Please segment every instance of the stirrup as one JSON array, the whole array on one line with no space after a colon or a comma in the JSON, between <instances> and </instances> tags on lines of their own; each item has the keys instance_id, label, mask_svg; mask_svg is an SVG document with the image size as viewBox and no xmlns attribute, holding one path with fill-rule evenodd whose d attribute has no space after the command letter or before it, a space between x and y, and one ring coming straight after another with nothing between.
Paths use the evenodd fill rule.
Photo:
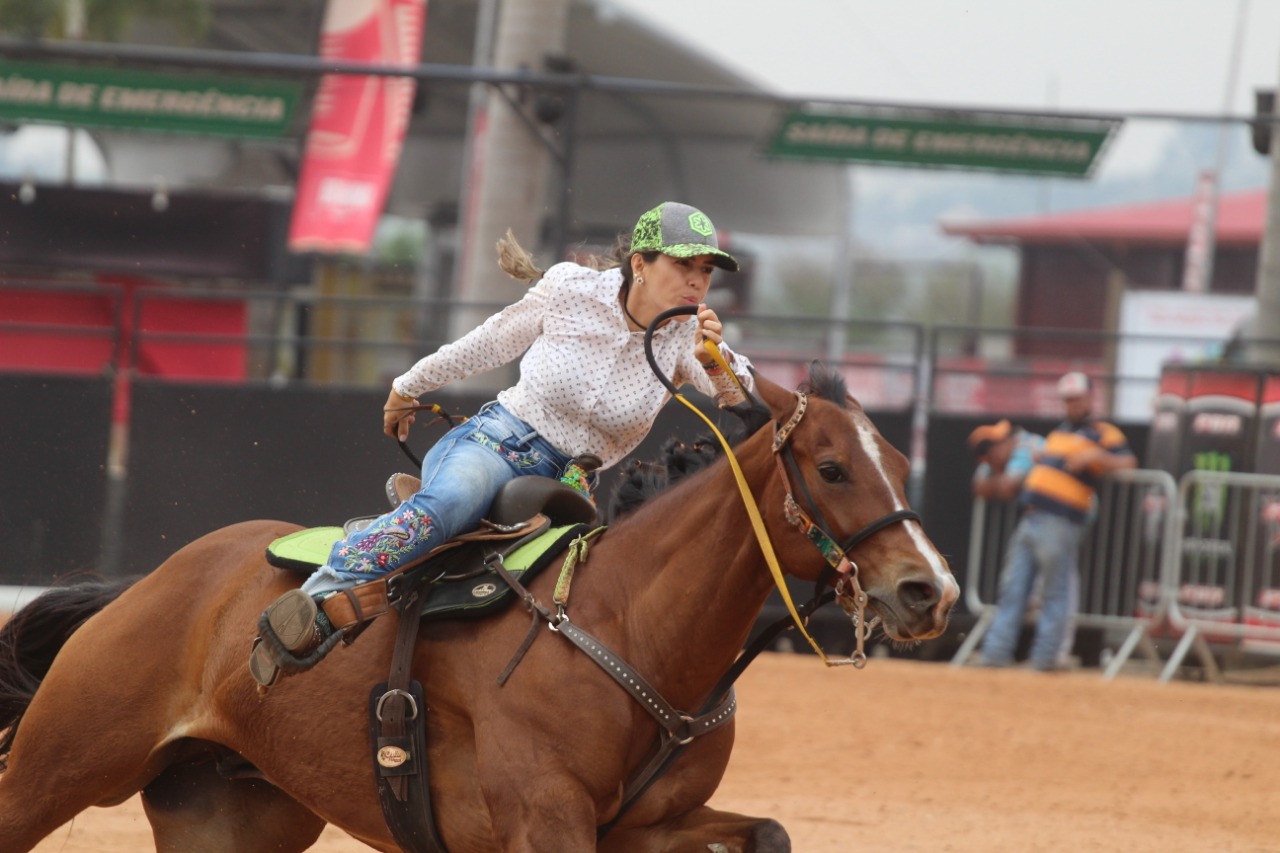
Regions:
<instances>
[{"instance_id":1,"label":"stirrup","mask_svg":"<svg viewBox=\"0 0 1280 853\"><path fill-rule=\"evenodd\" d=\"M303 671L316 665L342 638L344 631L335 631L326 636L318 622L319 609L314 599L299 588L283 594L265 610L259 620L259 636L252 647L249 664L250 673L263 691L277 681L281 672L290 673Z\"/></svg>"},{"instance_id":2,"label":"stirrup","mask_svg":"<svg viewBox=\"0 0 1280 853\"><path fill-rule=\"evenodd\" d=\"M282 595L264 611L263 618L282 646L290 652L296 654L316 645L323 639L316 623L318 607L314 599L301 589L294 589Z\"/></svg>"},{"instance_id":3,"label":"stirrup","mask_svg":"<svg viewBox=\"0 0 1280 853\"><path fill-rule=\"evenodd\" d=\"M259 691L263 692L275 684L279 677L281 671L279 665L270 657L262 643L262 639L259 637L254 640L249 659L248 667L252 677L259 687Z\"/></svg>"}]
</instances>

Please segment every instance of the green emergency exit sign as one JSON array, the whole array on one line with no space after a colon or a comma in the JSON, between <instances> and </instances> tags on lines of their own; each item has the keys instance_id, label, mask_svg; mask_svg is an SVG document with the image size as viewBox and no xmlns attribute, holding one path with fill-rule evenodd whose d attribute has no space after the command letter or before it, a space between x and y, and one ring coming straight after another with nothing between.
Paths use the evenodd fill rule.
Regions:
<instances>
[{"instance_id":1,"label":"green emergency exit sign","mask_svg":"<svg viewBox=\"0 0 1280 853\"><path fill-rule=\"evenodd\" d=\"M800 111L784 116L766 152L775 158L876 163L887 165L984 170L1066 177L1087 177L1120 123L1109 121L1064 121L941 120L874 115L829 114Z\"/></svg>"},{"instance_id":2,"label":"green emergency exit sign","mask_svg":"<svg viewBox=\"0 0 1280 853\"><path fill-rule=\"evenodd\" d=\"M215 76L196 76L106 67L11 62L0 60L0 118L64 124L246 137L279 137L288 131L300 97L301 85L294 81Z\"/></svg>"}]
</instances>

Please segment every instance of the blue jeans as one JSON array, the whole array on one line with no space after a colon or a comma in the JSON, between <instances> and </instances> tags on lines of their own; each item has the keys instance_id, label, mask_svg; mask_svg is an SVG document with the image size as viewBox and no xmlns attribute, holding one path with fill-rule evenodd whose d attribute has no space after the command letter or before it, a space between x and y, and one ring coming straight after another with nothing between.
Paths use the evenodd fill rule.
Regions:
<instances>
[{"instance_id":1,"label":"blue jeans","mask_svg":"<svg viewBox=\"0 0 1280 853\"><path fill-rule=\"evenodd\" d=\"M421 489L397 508L373 521L366 529L353 533L334 544L327 562L304 583L302 589L312 595L322 595L373 580L423 556L452 537L476 528L502 486L519 476L534 475L558 478L570 459L497 402L491 402L465 423L451 430L434 445L423 460Z\"/></svg>"},{"instance_id":2,"label":"blue jeans","mask_svg":"<svg viewBox=\"0 0 1280 853\"><path fill-rule=\"evenodd\" d=\"M1031 665L1038 669L1050 669L1058 665L1069 648L1079 597L1078 552L1083 525L1063 517L1042 511L1030 511L1020 520L1011 537L1005 564L1000 578L997 614L984 638L982 653L986 664L997 666L1007 665L1012 662L1023 619L1038 575L1041 582L1041 605L1034 638L1029 657Z\"/></svg>"}]
</instances>

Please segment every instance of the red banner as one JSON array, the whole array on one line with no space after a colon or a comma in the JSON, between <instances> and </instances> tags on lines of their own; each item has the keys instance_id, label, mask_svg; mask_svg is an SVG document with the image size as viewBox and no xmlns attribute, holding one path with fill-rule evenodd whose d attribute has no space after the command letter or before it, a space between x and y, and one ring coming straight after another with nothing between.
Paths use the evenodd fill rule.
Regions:
<instances>
[{"instance_id":1,"label":"red banner","mask_svg":"<svg viewBox=\"0 0 1280 853\"><path fill-rule=\"evenodd\" d=\"M362 253L368 251L401 151L415 89L414 79L333 74L322 77L315 101L297 188L288 244L293 251L309 251ZM426 0L329 0L325 14L320 54L323 58L394 65L415 65L419 62L426 12Z\"/></svg>"}]
</instances>

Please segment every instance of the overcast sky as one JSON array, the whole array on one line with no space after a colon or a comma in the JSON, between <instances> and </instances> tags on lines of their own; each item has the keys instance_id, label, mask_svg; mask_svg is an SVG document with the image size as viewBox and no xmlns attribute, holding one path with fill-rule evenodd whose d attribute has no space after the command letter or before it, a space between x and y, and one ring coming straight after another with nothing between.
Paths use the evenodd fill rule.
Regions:
<instances>
[{"instance_id":1,"label":"overcast sky","mask_svg":"<svg viewBox=\"0 0 1280 853\"><path fill-rule=\"evenodd\" d=\"M753 82L782 94L911 104L1145 115L1252 116L1255 88L1274 89L1280 77L1280 0L767 0L606 0L673 38L684 40ZM1074 195L1023 192L1029 183L1003 178L1006 199L1024 198L1026 209L995 216L1024 215L1116 204L1114 195L1092 199L1086 193L1123 184L1144 195L1122 199L1128 204L1193 194L1198 171L1215 166L1212 151L1189 152L1183 130L1211 125L1129 118L1106 151L1091 180L1073 182ZM859 169L858 192L860 199L892 198L895 206L991 178L978 174L874 167ZM884 245L902 252L928 252L941 241L937 219L992 219L992 214L960 204L916 221L878 222L893 233L874 236ZM1267 163L1250 150L1246 125L1234 122L1224 145L1224 189L1263 187ZM1148 177L1168 172L1171 161L1185 172L1182 180L1154 185ZM1237 20L1243 20L1242 38L1236 51ZM1235 55L1236 80L1226 98Z\"/></svg>"},{"instance_id":2,"label":"overcast sky","mask_svg":"<svg viewBox=\"0 0 1280 853\"><path fill-rule=\"evenodd\" d=\"M1280 0L782 0L611 0L656 27L695 44L744 76L786 94L1001 107L1083 109L1114 111L1221 113L1240 9L1246 23L1230 110L1238 115L1252 112L1255 87L1274 87L1280 76Z\"/></svg>"}]
</instances>

